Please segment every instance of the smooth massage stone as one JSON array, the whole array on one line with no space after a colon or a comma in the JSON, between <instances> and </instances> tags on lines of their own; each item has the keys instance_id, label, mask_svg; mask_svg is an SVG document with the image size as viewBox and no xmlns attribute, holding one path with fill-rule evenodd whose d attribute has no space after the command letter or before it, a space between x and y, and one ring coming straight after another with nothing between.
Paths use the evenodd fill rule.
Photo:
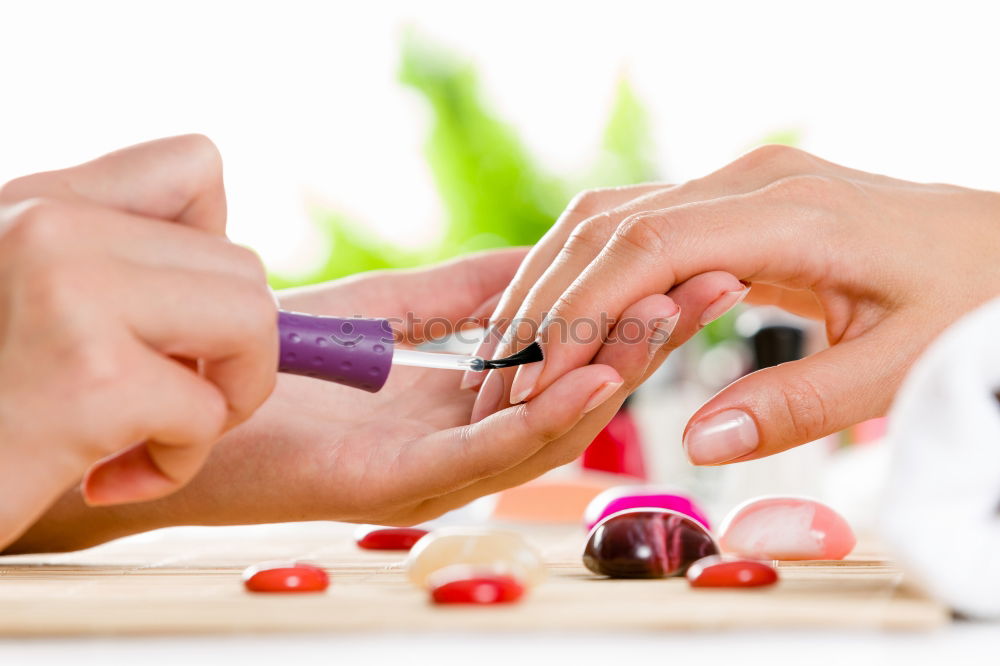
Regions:
<instances>
[{"instance_id":1,"label":"smooth massage stone","mask_svg":"<svg viewBox=\"0 0 1000 666\"><path fill-rule=\"evenodd\" d=\"M725 520L721 529L720 543L724 551L755 559L784 560L839 560L847 556L856 545L856 538L848 522L831 508L814 500L798 497L776 496L751 500L735 508Z\"/></svg>"},{"instance_id":2,"label":"smooth massage stone","mask_svg":"<svg viewBox=\"0 0 1000 666\"><path fill-rule=\"evenodd\" d=\"M539 554L523 537L514 532L481 528L455 528L436 529L420 540L411 550L407 560L407 569L410 580L417 585L426 586L432 573L452 565L468 565L495 575L512 575L528 585L538 584L545 577L545 567Z\"/></svg>"},{"instance_id":3,"label":"smooth massage stone","mask_svg":"<svg viewBox=\"0 0 1000 666\"><path fill-rule=\"evenodd\" d=\"M765 562L743 559L731 559L720 556L709 556L695 562L688 570L686 576L692 587L758 587L772 585L778 581L778 573L774 568Z\"/></svg>"},{"instance_id":4,"label":"smooth massage stone","mask_svg":"<svg viewBox=\"0 0 1000 666\"><path fill-rule=\"evenodd\" d=\"M363 526L355 532L355 541L360 548L370 550L407 551L421 538L426 535L429 531L416 528L397 528L374 526Z\"/></svg>"},{"instance_id":5,"label":"smooth massage stone","mask_svg":"<svg viewBox=\"0 0 1000 666\"><path fill-rule=\"evenodd\" d=\"M326 590L329 584L329 577L323 569L310 564L299 562L279 562L272 561L254 564L243 571L243 581L246 589L255 592L320 592Z\"/></svg>"},{"instance_id":6,"label":"smooth massage stone","mask_svg":"<svg viewBox=\"0 0 1000 666\"><path fill-rule=\"evenodd\" d=\"M454 565L435 572L428 580L433 602L439 604L486 604L509 603L517 601L523 597L525 588L517 578L511 575L489 573L489 571L461 565Z\"/></svg>"},{"instance_id":7,"label":"smooth massage stone","mask_svg":"<svg viewBox=\"0 0 1000 666\"><path fill-rule=\"evenodd\" d=\"M584 565L593 572L615 578L659 578L683 575L691 564L704 557L718 553L718 547L710 533L698 522L679 512L662 509L631 509L611 515L596 525L590 533L583 557Z\"/></svg>"},{"instance_id":8,"label":"smooth massage stone","mask_svg":"<svg viewBox=\"0 0 1000 666\"><path fill-rule=\"evenodd\" d=\"M624 510L636 508L657 508L673 510L687 515L699 522L707 529L711 529L709 521L703 509L691 498L667 486L643 485L624 485L611 488L598 495L588 505L584 513L584 521L588 530L609 515Z\"/></svg>"}]
</instances>

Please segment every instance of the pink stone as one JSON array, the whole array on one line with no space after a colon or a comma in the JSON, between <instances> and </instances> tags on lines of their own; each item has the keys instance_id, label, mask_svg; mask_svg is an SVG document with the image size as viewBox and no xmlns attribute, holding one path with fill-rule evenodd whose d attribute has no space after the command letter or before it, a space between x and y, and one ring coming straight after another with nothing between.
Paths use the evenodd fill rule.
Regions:
<instances>
[{"instance_id":1,"label":"pink stone","mask_svg":"<svg viewBox=\"0 0 1000 666\"><path fill-rule=\"evenodd\" d=\"M609 515L624 510L638 508L660 508L680 512L696 520L707 529L711 529L709 521L704 512L693 499L668 486L646 485L623 485L613 487L597 495L588 505L584 513L584 521L588 530Z\"/></svg>"},{"instance_id":2,"label":"pink stone","mask_svg":"<svg viewBox=\"0 0 1000 666\"><path fill-rule=\"evenodd\" d=\"M244 570L243 579L246 589L255 592L318 592L323 591L329 586L329 577L323 569L307 563L282 561L269 561L253 565Z\"/></svg>"},{"instance_id":3,"label":"pink stone","mask_svg":"<svg viewBox=\"0 0 1000 666\"><path fill-rule=\"evenodd\" d=\"M393 528L374 526L364 526L355 531L355 542L361 549L374 550L409 551L416 542L428 533L428 531L416 528Z\"/></svg>"},{"instance_id":4,"label":"pink stone","mask_svg":"<svg viewBox=\"0 0 1000 666\"><path fill-rule=\"evenodd\" d=\"M767 563L754 560L734 559L716 555L703 558L695 562L688 570L686 576L692 587L758 587L772 585L778 581L778 572Z\"/></svg>"},{"instance_id":5,"label":"pink stone","mask_svg":"<svg viewBox=\"0 0 1000 666\"><path fill-rule=\"evenodd\" d=\"M839 560L847 556L856 545L856 538L847 521L831 508L819 502L807 498L774 496L751 500L735 508L725 520L720 530L720 544L724 552L735 553L745 557L756 559L798 560Z\"/></svg>"}]
</instances>

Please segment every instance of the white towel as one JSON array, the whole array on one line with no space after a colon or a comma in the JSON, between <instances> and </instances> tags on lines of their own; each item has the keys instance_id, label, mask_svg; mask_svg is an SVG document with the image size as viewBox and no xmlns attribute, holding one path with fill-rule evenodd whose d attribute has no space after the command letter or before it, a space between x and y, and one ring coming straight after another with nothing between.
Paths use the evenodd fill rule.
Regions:
<instances>
[{"instance_id":1,"label":"white towel","mask_svg":"<svg viewBox=\"0 0 1000 666\"><path fill-rule=\"evenodd\" d=\"M1000 401L996 395L1000 388L1000 298L964 317L944 332L927 350L910 371L892 407L888 436L893 452L881 518L883 533L891 553L917 583L961 614L978 618L1000 618Z\"/></svg>"}]
</instances>

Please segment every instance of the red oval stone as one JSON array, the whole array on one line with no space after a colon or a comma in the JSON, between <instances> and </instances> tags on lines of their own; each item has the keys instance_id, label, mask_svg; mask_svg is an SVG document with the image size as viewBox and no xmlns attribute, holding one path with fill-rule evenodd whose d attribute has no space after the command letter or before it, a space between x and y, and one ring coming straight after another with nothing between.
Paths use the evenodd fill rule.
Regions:
<instances>
[{"instance_id":1,"label":"red oval stone","mask_svg":"<svg viewBox=\"0 0 1000 666\"><path fill-rule=\"evenodd\" d=\"M428 533L428 531L416 528L376 528L370 529L361 529L355 536L356 543L361 549L376 550L409 551L415 543Z\"/></svg>"},{"instance_id":2,"label":"red oval stone","mask_svg":"<svg viewBox=\"0 0 1000 666\"><path fill-rule=\"evenodd\" d=\"M720 556L709 556L696 561L688 570L686 575L691 587L757 587L771 585L777 582L779 578L777 571L767 563L753 560L727 558Z\"/></svg>"},{"instance_id":3,"label":"red oval stone","mask_svg":"<svg viewBox=\"0 0 1000 666\"><path fill-rule=\"evenodd\" d=\"M310 564L298 562L263 562L251 566L244 570L243 579L246 589L255 592L320 592L326 590L329 584L329 577L323 569Z\"/></svg>"},{"instance_id":4,"label":"red oval stone","mask_svg":"<svg viewBox=\"0 0 1000 666\"><path fill-rule=\"evenodd\" d=\"M438 604L485 604L508 603L519 600L524 595L524 587L520 582L511 576L501 575L480 575L474 578L450 580L432 587L431 592L432 600Z\"/></svg>"}]
</instances>

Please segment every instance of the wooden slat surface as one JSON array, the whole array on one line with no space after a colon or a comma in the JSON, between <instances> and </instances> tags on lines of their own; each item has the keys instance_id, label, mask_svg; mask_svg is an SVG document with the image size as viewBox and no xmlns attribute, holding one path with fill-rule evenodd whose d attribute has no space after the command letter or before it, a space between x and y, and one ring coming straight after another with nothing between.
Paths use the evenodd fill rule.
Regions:
<instances>
[{"instance_id":1,"label":"wooden slat surface","mask_svg":"<svg viewBox=\"0 0 1000 666\"><path fill-rule=\"evenodd\" d=\"M435 607L428 604L426 593L409 585L402 571L399 555L359 551L350 539L352 528L333 523L249 528L182 528L128 539L83 552L43 556L0 557L0 635L172 634L281 631L325 631L582 630L708 630L736 628L818 628L927 629L947 622L946 610L905 586L899 570L864 550L845 562L782 563L782 582L773 589L750 591L693 590L681 579L646 581L611 581L591 576L578 561L584 538L579 527L518 527L543 551L551 574L523 603L507 607ZM245 566L264 559L305 559L328 567L334 581L327 593L319 595L255 595L243 591L239 574Z\"/></svg>"}]
</instances>

